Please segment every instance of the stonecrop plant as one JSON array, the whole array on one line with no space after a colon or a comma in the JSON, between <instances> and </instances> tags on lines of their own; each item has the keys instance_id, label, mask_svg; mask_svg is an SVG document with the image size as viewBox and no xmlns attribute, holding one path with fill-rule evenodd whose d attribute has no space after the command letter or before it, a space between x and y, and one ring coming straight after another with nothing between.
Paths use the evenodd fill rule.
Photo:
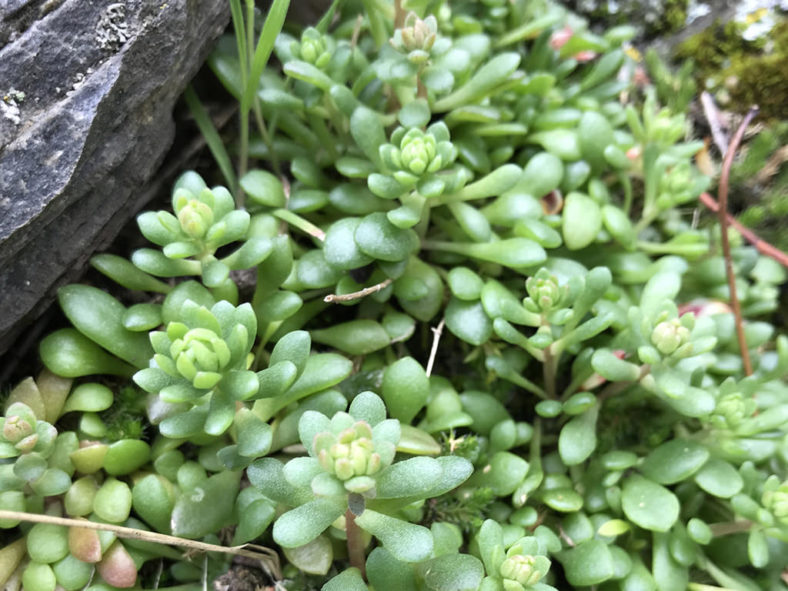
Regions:
<instances>
[{"instance_id":1,"label":"stonecrop plant","mask_svg":"<svg viewBox=\"0 0 788 591\"><path fill-rule=\"evenodd\" d=\"M208 63L241 108L238 175L193 91L186 95L228 186L208 186L212 171L183 173L174 186L170 211L143 212L136 221L151 248L92 257L92 266L118 286L69 285L59 290L59 305L70 324L40 342L41 373L11 389L0 422L0 581L10 590L202 589L213 580L219 590L260 565L258 584L279 589L336 591L785 590L788 583L788 340L771 321L786 271L731 232L733 269L743 323L736 321L718 225L692 208L712 183L691 161L703 144L692 140L686 114L658 106L654 88L633 77L629 26L594 34L585 21L547 0L336 2L316 26L279 33L288 2L275 0L255 45L254 4L231 1L236 34L222 39Z\"/></svg>"}]
</instances>

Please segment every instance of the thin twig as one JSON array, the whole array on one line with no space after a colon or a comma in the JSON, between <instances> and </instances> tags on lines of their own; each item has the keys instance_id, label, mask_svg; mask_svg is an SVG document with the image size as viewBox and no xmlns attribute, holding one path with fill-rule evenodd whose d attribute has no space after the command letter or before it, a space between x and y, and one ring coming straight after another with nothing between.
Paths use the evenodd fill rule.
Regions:
<instances>
[{"instance_id":1,"label":"thin twig","mask_svg":"<svg viewBox=\"0 0 788 591\"><path fill-rule=\"evenodd\" d=\"M761 238L751 230L743 225L734 217L730 214L727 214L728 222L735 229L762 254L771 258L782 265L788 268L788 254ZM702 193L699 198L702 203L709 209L715 213L719 213L719 205L715 199L708 193Z\"/></svg>"},{"instance_id":2,"label":"thin twig","mask_svg":"<svg viewBox=\"0 0 788 591\"><path fill-rule=\"evenodd\" d=\"M716 106L712 97L707 91L702 91L700 98L701 102L706 119L708 123L716 146L721 154L725 154L729 143L726 133L723 131L720 120L720 113Z\"/></svg>"},{"instance_id":3,"label":"thin twig","mask_svg":"<svg viewBox=\"0 0 788 591\"><path fill-rule=\"evenodd\" d=\"M746 377L752 374L752 367L744 333L740 304L737 296L735 278L730 250L730 245L728 237L728 217L727 213L729 181L730 171L736 151L747 127L751 121L758 113L758 106L752 106L740 125L730 143L724 157L718 189L719 197L719 208L718 213L721 230L721 241L730 294L730 298L736 322L736 330Z\"/></svg>"},{"instance_id":4,"label":"thin twig","mask_svg":"<svg viewBox=\"0 0 788 591\"><path fill-rule=\"evenodd\" d=\"M381 291L392 284L392 279L389 278L377 284L355 292L340 295L338 294L330 294L324 297L324 302L329 303L336 303L353 301Z\"/></svg>"},{"instance_id":5,"label":"thin twig","mask_svg":"<svg viewBox=\"0 0 788 591\"><path fill-rule=\"evenodd\" d=\"M440 340L445 323L445 319L442 319L438 326L431 329L433 333L433 341L426 369L426 373L427 377L430 377L437 352Z\"/></svg>"},{"instance_id":6,"label":"thin twig","mask_svg":"<svg viewBox=\"0 0 788 591\"><path fill-rule=\"evenodd\" d=\"M6 510L0 510L0 519L13 520L98 530L109 531L121 538L133 539L167 545L178 546L204 552L216 552L242 556L267 563L272 567L273 572L279 575L278 554L272 549L266 547L250 544L228 547L196 541L159 533L110 524L77 519L58 517L48 515Z\"/></svg>"}]
</instances>

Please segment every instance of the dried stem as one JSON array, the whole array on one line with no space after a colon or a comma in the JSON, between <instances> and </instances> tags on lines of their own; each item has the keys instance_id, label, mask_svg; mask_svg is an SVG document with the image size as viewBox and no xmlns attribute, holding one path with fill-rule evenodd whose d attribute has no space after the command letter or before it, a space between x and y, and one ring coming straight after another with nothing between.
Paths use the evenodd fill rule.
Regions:
<instances>
[{"instance_id":1,"label":"dried stem","mask_svg":"<svg viewBox=\"0 0 788 591\"><path fill-rule=\"evenodd\" d=\"M362 576L366 581L365 562L365 557L363 537L361 530L355 521L355 516L349 507L345 513L346 523L346 530L348 553L351 566L358 568Z\"/></svg>"},{"instance_id":2,"label":"dried stem","mask_svg":"<svg viewBox=\"0 0 788 591\"><path fill-rule=\"evenodd\" d=\"M433 333L433 341L426 369L426 374L428 378L431 374L432 370L443 329L445 325L445 319L442 319L438 326L431 329Z\"/></svg>"},{"instance_id":3,"label":"dried stem","mask_svg":"<svg viewBox=\"0 0 788 591\"><path fill-rule=\"evenodd\" d=\"M700 96L700 100L705 116L710 128L714 142L720 152L724 154L729 143L727 136L722 128L720 117L720 113L716 106L712 97L707 91L703 91Z\"/></svg>"},{"instance_id":4,"label":"dried stem","mask_svg":"<svg viewBox=\"0 0 788 591\"><path fill-rule=\"evenodd\" d=\"M389 278L377 284L358 291L342 295L332 294L325 296L323 301L327 303L336 303L353 301L381 291L392 284L392 279Z\"/></svg>"},{"instance_id":5,"label":"dried stem","mask_svg":"<svg viewBox=\"0 0 788 591\"><path fill-rule=\"evenodd\" d=\"M272 549L265 547L251 544L229 547L206 543L164 534L105 523L99 523L81 519L64 518L41 514L4 510L0 510L0 519L16 520L25 522L42 523L71 527L109 531L121 538L133 539L160 544L177 546L203 552L216 552L242 556L263 562L277 579L281 579L278 554Z\"/></svg>"},{"instance_id":6,"label":"dried stem","mask_svg":"<svg viewBox=\"0 0 788 591\"><path fill-rule=\"evenodd\" d=\"M727 214L728 222L734 228L763 255L771 258L782 265L788 268L788 253L786 253L761 238L751 230L743 225L730 214ZM709 209L715 213L719 213L719 205L715 199L708 193L702 193L699 198L702 203Z\"/></svg>"},{"instance_id":7,"label":"dried stem","mask_svg":"<svg viewBox=\"0 0 788 591\"><path fill-rule=\"evenodd\" d=\"M728 236L728 195L730 171L736 151L746 129L750 122L758 113L758 107L752 107L744 118L729 145L724 157L719 184L719 208L718 213L721 230L721 241L730 295L731 304L736 322L736 331L746 376L752 375L752 367L744 333L740 304L737 295L734 273Z\"/></svg>"}]
</instances>

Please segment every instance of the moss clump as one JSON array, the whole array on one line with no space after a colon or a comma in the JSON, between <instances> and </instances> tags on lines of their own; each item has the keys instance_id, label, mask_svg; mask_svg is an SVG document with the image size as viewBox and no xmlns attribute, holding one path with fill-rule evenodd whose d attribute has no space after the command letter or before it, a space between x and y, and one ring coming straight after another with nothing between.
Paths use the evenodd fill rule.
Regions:
<instances>
[{"instance_id":1,"label":"moss clump","mask_svg":"<svg viewBox=\"0 0 788 591\"><path fill-rule=\"evenodd\" d=\"M743 210L738 219L745 225L754 229L763 238L783 250L788 250L788 237L785 232L788 209L788 167L780 149L788 143L788 122L783 121L764 130L750 142L743 158L734 166L731 177L733 188L732 198L734 207L740 206ZM755 197L758 203L752 203Z\"/></svg>"},{"instance_id":2,"label":"moss clump","mask_svg":"<svg viewBox=\"0 0 788 591\"><path fill-rule=\"evenodd\" d=\"M603 23L607 26L636 23L643 23L645 36L650 37L675 33L686 25L689 0L665 0L654 2L644 2L633 0L620 0L615 2L607 0L579 0L574 3L574 10L590 18L596 23Z\"/></svg>"},{"instance_id":3,"label":"moss clump","mask_svg":"<svg viewBox=\"0 0 788 591\"><path fill-rule=\"evenodd\" d=\"M760 106L762 119L778 119L785 114L784 98L788 93L788 79L785 75L785 65L788 61L788 21L782 19L767 36L751 41L744 38L743 34L748 25L744 23L730 22L724 24L716 23L702 32L689 38L678 47L676 54L678 58L692 58L697 65L696 75L700 86L713 90L719 90L718 97L732 111L745 112L753 103Z\"/></svg>"}]
</instances>

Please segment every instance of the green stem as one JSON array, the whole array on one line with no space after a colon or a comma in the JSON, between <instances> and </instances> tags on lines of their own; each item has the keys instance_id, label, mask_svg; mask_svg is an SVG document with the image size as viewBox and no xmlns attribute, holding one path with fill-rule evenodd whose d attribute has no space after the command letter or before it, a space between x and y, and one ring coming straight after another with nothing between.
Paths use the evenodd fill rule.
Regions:
<instances>
[{"instance_id":1,"label":"green stem","mask_svg":"<svg viewBox=\"0 0 788 591\"><path fill-rule=\"evenodd\" d=\"M589 370L582 373L578 373L564 390L559 400L565 401L566 400L577 391L580 386L595 373L590 367Z\"/></svg>"},{"instance_id":2,"label":"green stem","mask_svg":"<svg viewBox=\"0 0 788 591\"><path fill-rule=\"evenodd\" d=\"M286 209L276 209L271 212L271 214L280 219L297 228L307 234L317 239L322 242L325 238L325 232L307 220L296 214Z\"/></svg>"},{"instance_id":3,"label":"green stem","mask_svg":"<svg viewBox=\"0 0 788 591\"><path fill-rule=\"evenodd\" d=\"M439 250L459 254L468 255L468 249L466 244L461 244L443 241L424 240L422 243L422 248L426 250Z\"/></svg>"},{"instance_id":4,"label":"green stem","mask_svg":"<svg viewBox=\"0 0 788 591\"><path fill-rule=\"evenodd\" d=\"M281 176L281 170L278 157L274 149L273 144L272 137L267 128L262 113L259 98L255 97L253 104L253 110L257 126L262 138L268 149L271 164L274 171L277 176Z\"/></svg>"},{"instance_id":5,"label":"green stem","mask_svg":"<svg viewBox=\"0 0 788 591\"><path fill-rule=\"evenodd\" d=\"M556 399L556 391L555 376L557 359L553 355L551 349L552 346L547 346L543 351L543 365L544 387L546 394L549 399Z\"/></svg>"},{"instance_id":6,"label":"green stem","mask_svg":"<svg viewBox=\"0 0 788 591\"><path fill-rule=\"evenodd\" d=\"M631 208L633 199L633 195L632 184L630 178L625 174L620 174L619 179L624 189L624 200L622 208L625 213L629 215Z\"/></svg>"},{"instance_id":7,"label":"green stem","mask_svg":"<svg viewBox=\"0 0 788 591\"><path fill-rule=\"evenodd\" d=\"M754 524L748 520L743 520L741 521L725 522L710 524L709 526L714 537L720 537L736 533L749 532L752 528Z\"/></svg>"}]
</instances>

